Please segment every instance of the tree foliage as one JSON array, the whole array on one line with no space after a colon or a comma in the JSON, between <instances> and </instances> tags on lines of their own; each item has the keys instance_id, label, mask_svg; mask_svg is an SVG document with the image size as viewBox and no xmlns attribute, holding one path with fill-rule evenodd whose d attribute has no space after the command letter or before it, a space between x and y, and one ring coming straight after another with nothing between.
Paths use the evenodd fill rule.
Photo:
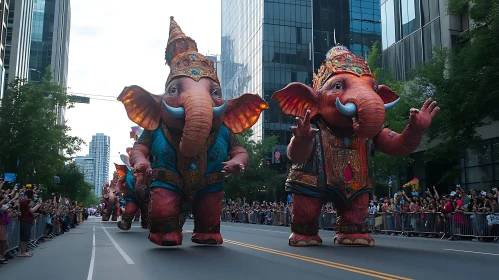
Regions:
<instances>
[{"instance_id":1,"label":"tree foliage","mask_svg":"<svg viewBox=\"0 0 499 280\"><path fill-rule=\"evenodd\" d=\"M277 178L277 172L273 171L267 164L267 153L277 142L276 136L267 137L262 140L257 142L251 139L253 133L250 129L236 136L249 155L250 160L249 165L245 168L245 172L240 175L229 177L225 190L226 197L231 199L240 198L245 198L249 201L260 200L276 200L284 191L281 184Z\"/></svg>"},{"instance_id":2,"label":"tree foliage","mask_svg":"<svg viewBox=\"0 0 499 280\"><path fill-rule=\"evenodd\" d=\"M436 160L456 167L462 156L461 151L467 148L480 149L480 135L477 134L476 129L492 121L497 121L499 117L499 55L496 51L499 47L499 16L499 0L484 1L450 0L448 8L450 14L468 16L473 24L469 29L458 36L457 49L452 52L448 50L435 50L431 61L425 63L411 75L413 80L417 81L411 91L416 92L425 92L436 100L442 109L434 120L427 134L432 139L438 139L440 143L425 153L426 160ZM450 168L451 172L455 173L460 168ZM458 174L444 174L444 177L453 176Z\"/></svg>"},{"instance_id":3,"label":"tree foliage","mask_svg":"<svg viewBox=\"0 0 499 280\"><path fill-rule=\"evenodd\" d=\"M31 183L46 185L55 185L54 178L72 155L79 151L83 140L79 138L68 135L70 128L64 124L57 124L57 114L56 109L60 106L70 108L71 104L63 88L52 80L50 68L47 68L46 73L40 83L28 83L18 79L9 85L9 89L5 93L5 97L0 108L0 157L0 172L17 173L17 181L22 184ZM20 164L17 168L18 158Z\"/></svg>"}]
</instances>

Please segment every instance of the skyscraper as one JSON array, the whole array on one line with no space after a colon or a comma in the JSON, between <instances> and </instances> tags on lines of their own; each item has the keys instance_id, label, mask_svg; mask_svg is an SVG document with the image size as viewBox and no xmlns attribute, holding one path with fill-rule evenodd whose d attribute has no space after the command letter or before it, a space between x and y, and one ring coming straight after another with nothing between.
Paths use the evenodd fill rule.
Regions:
<instances>
[{"instance_id":1,"label":"skyscraper","mask_svg":"<svg viewBox=\"0 0 499 280\"><path fill-rule=\"evenodd\" d=\"M10 0L10 10L8 20L7 30L6 49L4 65L5 71L5 79L4 90L6 90L9 83L13 82L16 78L27 79L29 71L29 62L31 42L31 34L34 0Z\"/></svg>"},{"instance_id":2,"label":"skyscraper","mask_svg":"<svg viewBox=\"0 0 499 280\"><path fill-rule=\"evenodd\" d=\"M0 100L3 99L5 79L5 70L4 65L5 53L7 37L7 28L8 24L7 20L9 15L9 4L10 0L0 0L0 20L1 24L0 37Z\"/></svg>"},{"instance_id":3,"label":"skyscraper","mask_svg":"<svg viewBox=\"0 0 499 280\"><path fill-rule=\"evenodd\" d=\"M70 23L71 19L70 0L34 0L34 6L31 43L29 71L29 82L39 82L44 74L46 67L50 66L51 68L54 82L60 83L62 88L67 88L68 61L70 34ZM64 123L65 119L65 107L57 108L58 118L58 123Z\"/></svg>"},{"instance_id":4,"label":"skyscraper","mask_svg":"<svg viewBox=\"0 0 499 280\"><path fill-rule=\"evenodd\" d=\"M221 65L220 56L215 54L209 54L205 55L205 59L206 58L213 61L214 63L215 70L217 74L218 78L221 84L222 82L222 76Z\"/></svg>"},{"instance_id":5,"label":"skyscraper","mask_svg":"<svg viewBox=\"0 0 499 280\"><path fill-rule=\"evenodd\" d=\"M75 159L75 164L84 175L85 182L89 183L93 185L95 184L95 159L91 157L87 156L77 156Z\"/></svg>"},{"instance_id":6,"label":"skyscraper","mask_svg":"<svg viewBox=\"0 0 499 280\"><path fill-rule=\"evenodd\" d=\"M97 133L96 135L92 136L92 140L89 145L89 157L95 159L95 175L94 181L95 189L95 193L98 197L102 195L102 186L103 182L108 182L109 176L110 147L110 137L105 135L102 133Z\"/></svg>"},{"instance_id":7,"label":"skyscraper","mask_svg":"<svg viewBox=\"0 0 499 280\"><path fill-rule=\"evenodd\" d=\"M293 82L300 82L311 85L313 70L317 70L324 59L327 51L336 44L334 39L352 50L355 54L364 56L376 41L381 41L380 12L379 0L336 0L332 1L306 0L285 1L279 0L222 0L222 49L221 53L222 75L222 86L224 98L233 98L245 93L259 94L268 102L274 92ZM289 126L296 123L294 118L283 115L277 105L273 104L252 128L255 140L271 135L278 136L278 145L272 151L278 150L281 155L286 155L286 147L291 137Z\"/></svg>"}]
</instances>

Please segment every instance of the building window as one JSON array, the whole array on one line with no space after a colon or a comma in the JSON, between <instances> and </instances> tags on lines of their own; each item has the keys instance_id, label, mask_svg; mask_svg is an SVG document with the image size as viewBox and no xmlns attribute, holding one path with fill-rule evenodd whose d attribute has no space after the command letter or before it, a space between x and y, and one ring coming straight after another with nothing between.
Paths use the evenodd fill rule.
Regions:
<instances>
[{"instance_id":1,"label":"building window","mask_svg":"<svg viewBox=\"0 0 499 280\"><path fill-rule=\"evenodd\" d=\"M460 182L462 187L468 190L472 189L481 190L489 190L499 185L499 138L482 140L482 146L475 150L467 149L464 154L464 156L461 160L460 164L461 170Z\"/></svg>"},{"instance_id":2,"label":"building window","mask_svg":"<svg viewBox=\"0 0 499 280\"><path fill-rule=\"evenodd\" d=\"M420 27L420 23L419 0L401 0L401 4L402 32L402 37L405 37L415 31ZM414 3L418 1L418 4Z\"/></svg>"},{"instance_id":3,"label":"building window","mask_svg":"<svg viewBox=\"0 0 499 280\"><path fill-rule=\"evenodd\" d=\"M395 33L396 35L395 20L395 13L394 0L388 0L381 5L381 13L382 35L382 47L384 50L396 42L396 38Z\"/></svg>"}]
</instances>

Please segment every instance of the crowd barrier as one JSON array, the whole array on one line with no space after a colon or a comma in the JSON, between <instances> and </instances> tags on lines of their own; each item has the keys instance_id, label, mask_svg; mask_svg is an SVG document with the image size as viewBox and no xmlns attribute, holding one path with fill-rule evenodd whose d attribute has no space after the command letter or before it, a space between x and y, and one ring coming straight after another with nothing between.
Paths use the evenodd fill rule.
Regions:
<instances>
[{"instance_id":1,"label":"crowd barrier","mask_svg":"<svg viewBox=\"0 0 499 280\"><path fill-rule=\"evenodd\" d=\"M499 238L499 213L494 214L476 213L454 213L426 212L424 213L391 213L369 214L366 220L369 226L371 233L378 233L406 235L432 236L444 238L445 237L469 237L479 239L485 239L490 238L496 240ZM289 226L291 221L291 212L277 212L271 211L267 212L245 211L241 211L233 212L223 211L221 217L222 221L229 222L272 225L277 226ZM336 223L336 213L323 213L318 217L319 228L326 230L334 230Z\"/></svg>"},{"instance_id":2,"label":"crowd barrier","mask_svg":"<svg viewBox=\"0 0 499 280\"><path fill-rule=\"evenodd\" d=\"M7 227L8 231L8 248L6 252L12 255L16 255L13 253L19 248L20 242L20 223L18 218L12 218L10 222ZM38 241L44 236L44 232L46 228L47 215L39 215L34 219L34 223L31 232L30 242L28 244L28 248L32 249L38 247Z\"/></svg>"}]
</instances>

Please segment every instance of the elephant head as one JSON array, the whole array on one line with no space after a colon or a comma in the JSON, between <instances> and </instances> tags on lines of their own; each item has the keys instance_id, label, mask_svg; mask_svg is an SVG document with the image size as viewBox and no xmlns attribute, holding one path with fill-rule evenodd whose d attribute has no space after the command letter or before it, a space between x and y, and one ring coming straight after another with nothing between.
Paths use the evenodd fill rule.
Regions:
<instances>
[{"instance_id":1,"label":"elephant head","mask_svg":"<svg viewBox=\"0 0 499 280\"><path fill-rule=\"evenodd\" d=\"M399 100L399 96L388 87L383 85L379 85L366 62L360 57L353 54L346 48L342 46L336 46L329 51L317 74L314 73L313 88L301 83L292 83L283 89L274 93L272 97L279 105L284 114L303 118L307 110L311 110L311 118L319 116L337 133L344 137L354 135L367 138L371 138L381 131L385 118L385 112L395 106Z\"/></svg>"},{"instance_id":2,"label":"elephant head","mask_svg":"<svg viewBox=\"0 0 499 280\"><path fill-rule=\"evenodd\" d=\"M196 43L191 38L186 36L171 16L170 35L166 51L166 60L171 70L167 80L164 95L154 95L138 86L131 86L124 89L118 98L124 105L130 120L147 130L156 130L162 121L171 133L177 136L180 142L179 147L180 153L187 157L195 157L200 153L208 136L223 123L234 133L239 133L249 128L256 123L262 111L268 109L268 105L260 96L253 94L245 94L235 99L225 100L222 96L222 90L212 61L197 52Z\"/></svg>"}]
</instances>

